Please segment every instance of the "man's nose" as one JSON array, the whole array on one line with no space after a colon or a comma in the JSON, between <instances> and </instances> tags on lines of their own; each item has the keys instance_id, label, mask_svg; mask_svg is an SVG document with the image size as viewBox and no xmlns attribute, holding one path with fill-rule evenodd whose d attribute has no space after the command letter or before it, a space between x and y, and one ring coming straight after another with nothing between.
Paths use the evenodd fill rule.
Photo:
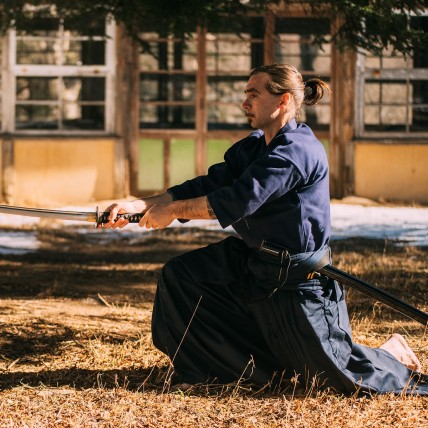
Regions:
<instances>
[{"instance_id":1,"label":"man's nose","mask_svg":"<svg viewBox=\"0 0 428 428\"><path fill-rule=\"evenodd\" d=\"M251 107L249 102L248 99L248 98L244 100L242 104L242 108L245 110L247 110Z\"/></svg>"}]
</instances>

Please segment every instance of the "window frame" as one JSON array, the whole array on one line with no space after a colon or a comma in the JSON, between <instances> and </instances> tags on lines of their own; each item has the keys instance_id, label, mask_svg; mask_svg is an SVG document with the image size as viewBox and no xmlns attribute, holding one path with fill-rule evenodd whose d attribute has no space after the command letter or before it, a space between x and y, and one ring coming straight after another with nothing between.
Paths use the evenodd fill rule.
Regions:
<instances>
[{"instance_id":1,"label":"window frame","mask_svg":"<svg viewBox=\"0 0 428 428\"><path fill-rule=\"evenodd\" d=\"M115 45L116 25L113 19L107 19L105 25L105 65L71 65L39 64L17 64L17 42L18 38L16 29L10 29L3 39L1 92L2 96L2 111L1 132L6 133L28 135L102 135L113 134L115 130L115 108L114 104L115 96L115 72L116 68ZM53 77L66 78L101 77L105 79L104 118L104 129L100 130L74 129L16 129L15 118L15 111L17 103L16 86L19 77ZM77 40L90 40L90 36L80 35ZM63 22L59 26L63 28Z\"/></svg>"},{"instance_id":2,"label":"window frame","mask_svg":"<svg viewBox=\"0 0 428 428\"><path fill-rule=\"evenodd\" d=\"M415 68L406 64L406 67L396 68L382 68L382 64L379 68L370 68L366 67L366 52L358 52L356 61L355 92L355 134L356 138L399 139L405 142L411 142L416 139L426 139L428 136L428 123L426 131L411 131L409 128L411 125L407 119L405 125L407 131L381 131L367 130L364 116L366 107L365 98L365 85L371 81L388 82L401 81L406 82L406 90L409 94L409 87L412 81L419 80L428 81L428 66L424 68ZM406 113L414 105L407 100L406 104L402 104L406 109ZM375 57L382 61L383 57L380 55ZM389 56L383 56L386 58L392 58ZM379 106L385 105L380 102ZM425 13L424 17L428 17Z\"/></svg>"},{"instance_id":3,"label":"window frame","mask_svg":"<svg viewBox=\"0 0 428 428\"><path fill-rule=\"evenodd\" d=\"M195 90L195 95L194 99L186 99L178 100L174 99L156 100L144 100L141 96L141 86L139 97L140 106L139 117L139 131L158 129L161 127L152 125L159 123L159 114L156 122L150 122L144 121L141 112L142 106L146 107L163 108L168 109L168 115L173 113L169 109L174 107L187 108L187 107L194 108L195 113L193 122L181 122L182 127L172 127L168 120L164 125L165 129L176 129L185 132L189 132L194 131L196 125L197 95L197 67L186 69L183 63L182 68L170 68L164 69L159 67L154 69L144 68L141 64L141 56L148 54L145 52L140 52L139 65L139 83L145 78L152 79L166 77L165 81L166 85L173 84L173 80L168 79L177 76L185 79L194 80ZM169 64L169 58L171 46L178 44L184 49L184 44L185 40L170 34L164 35L150 31L141 33L141 37L144 42L149 44L153 44L159 47L163 44L166 49L167 54L166 59L168 67ZM195 43L195 50L194 55L196 61L198 52L197 51L198 35L196 30L191 40ZM181 59L185 58L185 53L183 49Z\"/></svg>"}]
</instances>

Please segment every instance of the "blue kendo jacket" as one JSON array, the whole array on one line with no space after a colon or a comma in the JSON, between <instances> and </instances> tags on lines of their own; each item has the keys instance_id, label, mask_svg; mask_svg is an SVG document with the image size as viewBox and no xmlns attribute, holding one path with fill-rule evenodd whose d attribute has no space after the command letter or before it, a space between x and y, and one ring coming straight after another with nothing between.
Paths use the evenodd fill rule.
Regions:
<instances>
[{"instance_id":1,"label":"blue kendo jacket","mask_svg":"<svg viewBox=\"0 0 428 428\"><path fill-rule=\"evenodd\" d=\"M325 150L308 126L292 119L281 129L267 146L263 131L257 130L228 149L224 156L224 162L211 166L206 176L200 176L168 189L175 200L206 196L222 228L232 226L250 248L259 248L263 239L285 247L295 252L305 252L314 251L328 243L330 232L330 204L328 162Z\"/></svg>"}]
</instances>

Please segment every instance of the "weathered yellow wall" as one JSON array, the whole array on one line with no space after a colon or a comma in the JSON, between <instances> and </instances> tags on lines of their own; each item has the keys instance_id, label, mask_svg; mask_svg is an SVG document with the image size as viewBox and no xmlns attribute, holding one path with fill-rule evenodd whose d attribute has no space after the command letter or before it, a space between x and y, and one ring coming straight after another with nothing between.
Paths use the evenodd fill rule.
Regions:
<instances>
[{"instance_id":1,"label":"weathered yellow wall","mask_svg":"<svg viewBox=\"0 0 428 428\"><path fill-rule=\"evenodd\" d=\"M355 162L354 166L355 178L355 195L375 199L382 199L394 201L428 203L428 144L389 144L363 143L357 142L355 146Z\"/></svg>"},{"instance_id":2,"label":"weathered yellow wall","mask_svg":"<svg viewBox=\"0 0 428 428\"><path fill-rule=\"evenodd\" d=\"M109 199L114 197L115 164L114 166L115 144L114 139L15 139L14 150L13 203L17 205L44 206L66 204L76 204L105 199Z\"/></svg>"}]
</instances>

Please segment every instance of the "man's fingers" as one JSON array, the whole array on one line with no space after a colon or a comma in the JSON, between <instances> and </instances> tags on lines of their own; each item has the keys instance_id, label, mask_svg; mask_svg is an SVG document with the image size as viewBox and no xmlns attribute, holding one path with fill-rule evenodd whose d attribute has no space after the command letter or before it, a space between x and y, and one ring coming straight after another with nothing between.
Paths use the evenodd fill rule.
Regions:
<instances>
[{"instance_id":1,"label":"man's fingers","mask_svg":"<svg viewBox=\"0 0 428 428\"><path fill-rule=\"evenodd\" d=\"M109 221L105 222L102 227L115 229L118 228L122 228L126 226L129 222L128 220L121 218L119 218L115 221L118 215L126 212L126 210L118 204L116 203L111 204L113 205L108 206L105 210L106 212L110 212L109 217Z\"/></svg>"},{"instance_id":2,"label":"man's fingers","mask_svg":"<svg viewBox=\"0 0 428 428\"><path fill-rule=\"evenodd\" d=\"M148 214L147 216L148 211L146 211L146 212L142 217L139 222L139 227L148 227L146 226L148 219Z\"/></svg>"},{"instance_id":3,"label":"man's fingers","mask_svg":"<svg viewBox=\"0 0 428 428\"><path fill-rule=\"evenodd\" d=\"M152 219L150 217L150 210L148 210L139 221L139 226L141 227L145 227L148 229L153 228L151 229L156 229L157 227L154 223Z\"/></svg>"}]
</instances>

